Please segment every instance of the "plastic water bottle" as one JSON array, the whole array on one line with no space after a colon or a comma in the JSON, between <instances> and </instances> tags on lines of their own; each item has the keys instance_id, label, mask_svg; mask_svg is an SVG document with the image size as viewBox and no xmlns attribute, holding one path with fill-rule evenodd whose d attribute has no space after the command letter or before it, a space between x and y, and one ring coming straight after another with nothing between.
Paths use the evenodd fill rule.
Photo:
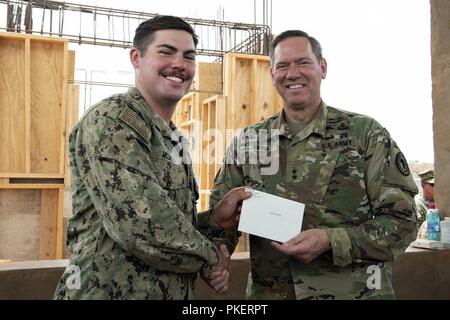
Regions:
<instances>
[{"instance_id":1,"label":"plastic water bottle","mask_svg":"<svg viewBox=\"0 0 450 320\"><path fill-rule=\"evenodd\" d=\"M427 225L427 239L430 240L434 240L439 241L440 239L440 216L438 210L436 209L434 204L430 204L427 213L426 217Z\"/></svg>"},{"instance_id":2,"label":"plastic water bottle","mask_svg":"<svg viewBox=\"0 0 450 320\"><path fill-rule=\"evenodd\" d=\"M440 224L441 230L441 239L440 241L444 243L450 244L450 217L445 217L443 221L441 221L441 226Z\"/></svg>"}]
</instances>

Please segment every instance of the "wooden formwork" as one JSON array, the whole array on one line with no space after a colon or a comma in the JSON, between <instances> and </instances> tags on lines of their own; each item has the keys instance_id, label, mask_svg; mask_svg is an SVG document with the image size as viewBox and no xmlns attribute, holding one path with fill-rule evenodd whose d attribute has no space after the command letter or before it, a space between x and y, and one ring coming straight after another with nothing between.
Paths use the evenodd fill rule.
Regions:
<instances>
[{"instance_id":1,"label":"wooden formwork","mask_svg":"<svg viewBox=\"0 0 450 320\"><path fill-rule=\"evenodd\" d=\"M196 71L192 87L194 90L209 91L221 91L223 86L222 64L218 63L211 63L199 62L196 66ZM211 94L208 95L211 96Z\"/></svg>"},{"instance_id":2,"label":"wooden formwork","mask_svg":"<svg viewBox=\"0 0 450 320\"><path fill-rule=\"evenodd\" d=\"M64 133L66 140L66 146L68 145L68 141L70 133L72 129L75 125L79 118L79 85L68 83L67 86L67 101L66 106L67 110L66 115L66 123ZM75 68L75 51L69 50L68 53L68 80L74 80ZM66 189L71 187L71 181L70 166L67 149L65 152L65 176L64 181Z\"/></svg>"},{"instance_id":3,"label":"wooden formwork","mask_svg":"<svg viewBox=\"0 0 450 320\"><path fill-rule=\"evenodd\" d=\"M200 162L194 162L194 167L200 188L199 211L208 210L210 192L213 187L215 176L222 164L226 148L231 142L233 137L238 130L265 119L282 109L282 101L272 84L270 73L270 62L269 57L236 53L229 53L224 56L224 63L219 74L217 65L210 66L206 64L197 69L197 81L193 81L196 90L215 90L215 86L223 83L223 94L205 98L196 93L190 93L179 104L174 118L176 124L184 130L194 144L191 148L191 156ZM240 240L237 251L248 251L248 236L244 235ZM196 124L200 119L200 125Z\"/></svg>"},{"instance_id":4,"label":"wooden formwork","mask_svg":"<svg viewBox=\"0 0 450 320\"><path fill-rule=\"evenodd\" d=\"M252 55L236 53L229 53L224 56L224 95L227 96L227 105L228 109L227 116L228 129L240 129L263 120L280 111L282 107L282 101L280 97L273 86L270 74L270 60L268 56Z\"/></svg>"},{"instance_id":5,"label":"wooden formwork","mask_svg":"<svg viewBox=\"0 0 450 320\"><path fill-rule=\"evenodd\" d=\"M13 260L43 260L62 259L63 237L63 222L64 188L64 184L42 184L36 183L35 179L30 179L26 182L23 178L21 182L12 181L10 182L5 178L1 178L0 185L0 229L4 229L1 236L0 253L1 258L7 258ZM18 220L20 214L28 218ZM31 227L34 220L36 220L35 226ZM38 242L34 246L32 242ZM37 198L34 202L31 200Z\"/></svg>"},{"instance_id":6,"label":"wooden formwork","mask_svg":"<svg viewBox=\"0 0 450 320\"><path fill-rule=\"evenodd\" d=\"M68 80L73 80L75 53L68 50L68 41L64 39L11 33L0 33L0 218L0 224L5 225L14 220L17 209L26 208L25 212L36 212L39 219L34 218L38 223L37 234L25 234L26 225L17 225L24 230L23 238L32 236L39 240L38 252L14 258L14 251L8 251L13 257L3 256L5 246L14 247L14 242L20 241L20 233L11 238L5 233L0 234L0 259L24 260L31 259L56 259L62 257L64 186L68 179L66 141L68 132L78 118L78 86L68 85ZM27 196L31 197L37 201L28 201ZM19 201L9 201L12 197Z\"/></svg>"},{"instance_id":7,"label":"wooden formwork","mask_svg":"<svg viewBox=\"0 0 450 320\"><path fill-rule=\"evenodd\" d=\"M189 150L191 158L193 162L193 168L195 176L198 177L200 168L198 159L200 155L198 145L200 143L199 138L198 128L201 111L200 104L201 99L205 97L205 96L198 93L192 92L183 97L183 99L178 103L175 122L178 128L182 132L184 136L189 142Z\"/></svg>"},{"instance_id":8,"label":"wooden formwork","mask_svg":"<svg viewBox=\"0 0 450 320\"><path fill-rule=\"evenodd\" d=\"M220 95L216 95L203 101L202 106L202 138L200 146L200 152L201 156L199 181L200 193L200 210L208 210L209 194L214 185L214 179L216 174L221 166L226 149L226 140L227 130L226 114L227 110L226 101L226 97Z\"/></svg>"},{"instance_id":9,"label":"wooden formwork","mask_svg":"<svg viewBox=\"0 0 450 320\"><path fill-rule=\"evenodd\" d=\"M200 178L201 156L201 146L203 133L201 129L203 125L202 110L202 102L215 94L212 92L221 91L222 79L222 64L200 62L196 66L196 71L193 83L192 88L198 91L191 92L184 96L178 104L175 113L173 117L173 121L190 143L190 153L193 163L194 173L198 180Z\"/></svg>"},{"instance_id":10,"label":"wooden formwork","mask_svg":"<svg viewBox=\"0 0 450 320\"><path fill-rule=\"evenodd\" d=\"M237 53L229 53L224 56L224 94L227 98L227 129L231 129L235 132L240 129L261 121L271 116L282 109L282 101L272 83L270 72L270 60L268 56L252 55ZM239 241L236 251L249 251L249 240L247 234L243 234ZM231 142L232 136L228 135L227 142L227 147Z\"/></svg>"},{"instance_id":11,"label":"wooden formwork","mask_svg":"<svg viewBox=\"0 0 450 320\"><path fill-rule=\"evenodd\" d=\"M1 33L0 38L0 73L2 78L0 82L0 94L1 115L0 120L1 146L0 177L8 177L20 175L55 178L64 178L64 168L65 160L64 156L65 140L64 130L66 121L66 98L68 74L68 59L67 40L17 34Z\"/></svg>"}]
</instances>

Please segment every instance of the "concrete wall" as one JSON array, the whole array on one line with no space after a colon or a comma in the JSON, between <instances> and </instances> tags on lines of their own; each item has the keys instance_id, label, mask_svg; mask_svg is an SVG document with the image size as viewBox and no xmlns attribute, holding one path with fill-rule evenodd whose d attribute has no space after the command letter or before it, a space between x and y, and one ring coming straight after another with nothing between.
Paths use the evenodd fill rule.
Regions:
<instances>
[{"instance_id":1,"label":"concrete wall","mask_svg":"<svg viewBox=\"0 0 450 320\"><path fill-rule=\"evenodd\" d=\"M422 251L405 253L396 260L393 266L393 285L398 299L404 299L413 300L417 299L438 300L443 299L450 300L450 274L449 270L450 262L450 250L424 250Z\"/></svg>"},{"instance_id":2,"label":"concrete wall","mask_svg":"<svg viewBox=\"0 0 450 320\"><path fill-rule=\"evenodd\" d=\"M11 300L34 300L51 299L56 288L58 282L64 270L68 263L68 260L42 260L38 261L26 261L7 263L0 263L0 300L10 299Z\"/></svg>"},{"instance_id":3,"label":"concrete wall","mask_svg":"<svg viewBox=\"0 0 450 320\"><path fill-rule=\"evenodd\" d=\"M65 260L27 261L4 263L0 263L0 300L34 300L51 299L58 283L68 263L67 259ZM204 281L198 278L195 285L195 297L199 300L243 300L245 297L245 291L250 264L248 252L237 253L232 256L232 260L231 267L232 271L229 283L229 289L226 294L221 295L217 294L204 283Z\"/></svg>"},{"instance_id":4,"label":"concrete wall","mask_svg":"<svg viewBox=\"0 0 450 320\"><path fill-rule=\"evenodd\" d=\"M450 299L450 274L447 269L450 264L450 250L443 251L429 251L405 253L394 263L393 272L393 283L398 299L428 299L432 300L445 299ZM51 299L57 284L69 260L54 260L52 261L35 261L0 264L0 299ZM249 269L248 253L238 253L233 256L231 269L230 290L224 295L216 294L199 279L196 283L195 297L200 300L219 300L223 299L236 300L243 300L245 296L245 291Z\"/></svg>"},{"instance_id":5,"label":"concrete wall","mask_svg":"<svg viewBox=\"0 0 450 320\"><path fill-rule=\"evenodd\" d=\"M431 25L432 83L433 119L435 166L436 177L435 186L436 198L437 206L443 216L450 216L450 140L448 136L450 132L450 1L446 0L431 0Z\"/></svg>"}]
</instances>

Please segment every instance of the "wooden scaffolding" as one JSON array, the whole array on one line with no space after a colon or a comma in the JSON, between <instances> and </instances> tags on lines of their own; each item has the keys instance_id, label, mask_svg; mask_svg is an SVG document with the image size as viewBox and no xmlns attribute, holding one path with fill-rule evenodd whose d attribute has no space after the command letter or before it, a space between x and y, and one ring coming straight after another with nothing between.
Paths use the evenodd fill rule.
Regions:
<instances>
[{"instance_id":1,"label":"wooden scaffolding","mask_svg":"<svg viewBox=\"0 0 450 320\"><path fill-rule=\"evenodd\" d=\"M78 87L67 83L74 79L75 52L68 50L68 41L63 39L10 33L0 33L0 259L17 260L55 259L62 258L63 233L64 186L69 184L68 167L68 159L65 151L66 147L67 134L78 118Z\"/></svg>"},{"instance_id":2,"label":"wooden scaffolding","mask_svg":"<svg viewBox=\"0 0 450 320\"><path fill-rule=\"evenodd\" d=\"M190 151L193 161L194 169L200 189L199 210L203 211L209 209L209 196L214 184L214 179L222 163L226 149L239 129L263 120L281 110L282 106L281 99L272 84L270 73L270 62L268 56L254 55L235 53L229 53L224 56L224 64L205 63L201 64L196 73L197 80L195 90L204 91L221 89L214 86L207 86L213 84L223 84L223 93L219 95L193 92L186 95L178 104L174 118L175 123L190 141ZM248 236L244 235L240 240L237 251L248 251Z\"/></svg>"}]
</instances>

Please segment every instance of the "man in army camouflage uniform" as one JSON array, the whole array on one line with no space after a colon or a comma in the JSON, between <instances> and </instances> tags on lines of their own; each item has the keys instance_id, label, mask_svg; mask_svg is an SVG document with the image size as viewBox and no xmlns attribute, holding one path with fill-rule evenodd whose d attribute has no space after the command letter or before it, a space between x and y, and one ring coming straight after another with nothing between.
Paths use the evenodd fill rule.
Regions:
<instances>
[{"instance_id":1,"label":"man in army camouflage uniform","mask_svg":"<svg viewBox=\"0 0 450 320\"><path fill-rule=\"evenodd\" d=\"M197 230L196 202L198 198L198 191L188 154L178 147L184 140L170 120L177 103L188 90L194 76L197 38L191 26L181 19L169 16L158 16L142 23L137 29L130 58L135 71L136 86L124 94L114 95L96 104L83 117L70 134L69 149L73 183L73 215L68 227L68 246L72 253L69 264L55 292L56 299L192 299L193 287L197 272L201 272L208 283L218 292L226 290L228 278L228 253L225 246L220 250ZM215 228L228 228L235 226L239 202L250 196L242 188L231 190L216 207L202 216Z\"/></svg>"},{"instance_id":2,"label":"man in army camouflage uniform","mask_svg":"<svg viewBox=\"0 0 450 320\"><path fill-rule=\"evenodd\" d=\"M415 196L415 200L417 212L417 218L419 227L420 226L418 234L418 239L427 239L427 229L426 216L428 208L430 204L434 204L434 170L428 170L418 174L421 181L422 192Z\"/></svg>"},{"instance_id":3,"label":"man in army camouflage uniform","mask_svg":"<svg viewBox=\"0 0 450 320\"><path fill-rule=\"evenodd\" d=\"M257 124L247 127L228 149L224 164L216 177L210 204L213 208L228 191L238 186L246 186L306 204L302 232L292 239L282 244L250 235L251 272L247 289L249 299L381 299L395 298L391 282L391 263L415 238L417 229L416 224L414 198L417 190L405 158L387 131L377 122L369 117L331 107L321 99L320 86L327 73L327 64L322 55L320 44L305 32L295 30L283 32L274 39L271 46L271 76L284 104L282 112ZM237 161L261 153L272 152L271 163ZM235 230L215 235L227 238L230 251L235 247L239 233ZM278 151L274 149L272 142L252 139L264 131L271 140L279 139ZM277 172L271 172L268 167L277 168Z\"/></svg>"}]
</instances>

